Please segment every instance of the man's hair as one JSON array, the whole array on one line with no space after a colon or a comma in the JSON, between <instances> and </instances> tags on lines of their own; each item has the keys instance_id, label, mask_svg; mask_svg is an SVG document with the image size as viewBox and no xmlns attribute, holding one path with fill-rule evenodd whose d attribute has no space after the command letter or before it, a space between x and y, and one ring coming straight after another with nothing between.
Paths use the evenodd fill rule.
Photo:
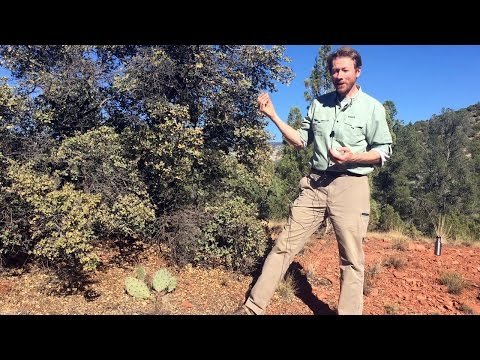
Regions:
<instances>
[{"instance_id":1,"label":"man's hair","mask_svg":"<svg viewBox=\"0 0 480 360\"><path fill-rule=\"evenodd\" d=\"M356 69L361 67L362 66L362 62L360 54L354 49L350 47L346 46L343 46L328 55L327 60L328 69L331 74L332 70L332 64L334 59L341 57L347 57L351 58L354 62L355 65L354 65Z\"/></svg>"}]
</instances>

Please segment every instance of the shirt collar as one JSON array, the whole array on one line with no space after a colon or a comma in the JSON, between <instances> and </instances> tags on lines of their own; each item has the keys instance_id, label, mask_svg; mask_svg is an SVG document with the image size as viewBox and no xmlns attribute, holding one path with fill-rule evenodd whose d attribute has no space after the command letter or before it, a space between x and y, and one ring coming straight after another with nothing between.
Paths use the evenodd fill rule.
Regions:
<instances>
[{"instance_id":1,"label":"shirt collar","mask_svg":"<svg viewBox=\"0 0 480 360\"><path fill-rule=\"evenodd\" d=\"M360 85L356 84L355 86L356 86L358 91L357 92L353 97L350 97L346 96L343 100L339 102L338 98L337 94L335 98L336 99L336 103L341 109L345 109L352 104L352 103L358 96L362 90Z\"/></svg>"}]
</instances>

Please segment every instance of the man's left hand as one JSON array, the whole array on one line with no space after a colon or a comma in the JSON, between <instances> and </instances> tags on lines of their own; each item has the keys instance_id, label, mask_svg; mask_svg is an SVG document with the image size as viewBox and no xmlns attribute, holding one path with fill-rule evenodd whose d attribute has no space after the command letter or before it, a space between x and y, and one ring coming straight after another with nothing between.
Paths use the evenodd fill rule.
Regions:
<instances>
[{"instance_id":1,"label":"man's left hand","mask_svg":"<svg viewBox=\"0 0 480 360\"><path fill-rule=\"evenodd\" d=\"M351 162L353 162L355 155L348 147L339 147L341 148L333 149L329 149L329 155L332 160L333 161L337 164L345 164Z\"/></svg>"}]
</instances>

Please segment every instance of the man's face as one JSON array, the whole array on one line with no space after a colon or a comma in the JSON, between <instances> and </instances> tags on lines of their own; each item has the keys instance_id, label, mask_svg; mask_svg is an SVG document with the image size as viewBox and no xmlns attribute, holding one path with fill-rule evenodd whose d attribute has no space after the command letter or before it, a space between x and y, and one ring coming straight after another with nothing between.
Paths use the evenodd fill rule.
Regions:
<instances>
[{"instance_id":1,"label":"man's face","mask_svg":"<svg viewBox=\"0 0 480 360\"><path fill-rule=\"evenodd\" d=\"M355 65L354 60L348 57L341 57L333 59L332 64L332 77L333 83L338 94L344 97L350 95L358 77L359 77L361 70L360 68L355 69Z\"/></svg>"}]
</instances>

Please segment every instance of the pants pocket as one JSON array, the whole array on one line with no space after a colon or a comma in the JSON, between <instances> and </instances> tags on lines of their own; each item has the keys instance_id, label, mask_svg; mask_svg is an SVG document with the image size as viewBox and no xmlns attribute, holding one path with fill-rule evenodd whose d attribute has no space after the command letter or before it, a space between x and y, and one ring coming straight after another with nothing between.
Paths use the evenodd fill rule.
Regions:
<instances>
[{"instance_id":1,"label":"pants pocket","mask_svg":"<svg viewBox=\"0 0 480 360\"><path fill-rule=\"evenodd\" d=\"M367 233L369 221L369 213L363 212L360 216L360 229L359 233L361 237L361 238L365 238Z\"/></svg>"},{"instance_id":2,"label":"pants pocket","mask_svg":"<svg viewBox=\"0 0 480 360\"><path fill-rule=\"evenodd\" d=\"M309 187L309 181L307 176L305 176L301 178L299 182L299 190L301 191L306 188Z\"/></svg>"}]
</instances>

